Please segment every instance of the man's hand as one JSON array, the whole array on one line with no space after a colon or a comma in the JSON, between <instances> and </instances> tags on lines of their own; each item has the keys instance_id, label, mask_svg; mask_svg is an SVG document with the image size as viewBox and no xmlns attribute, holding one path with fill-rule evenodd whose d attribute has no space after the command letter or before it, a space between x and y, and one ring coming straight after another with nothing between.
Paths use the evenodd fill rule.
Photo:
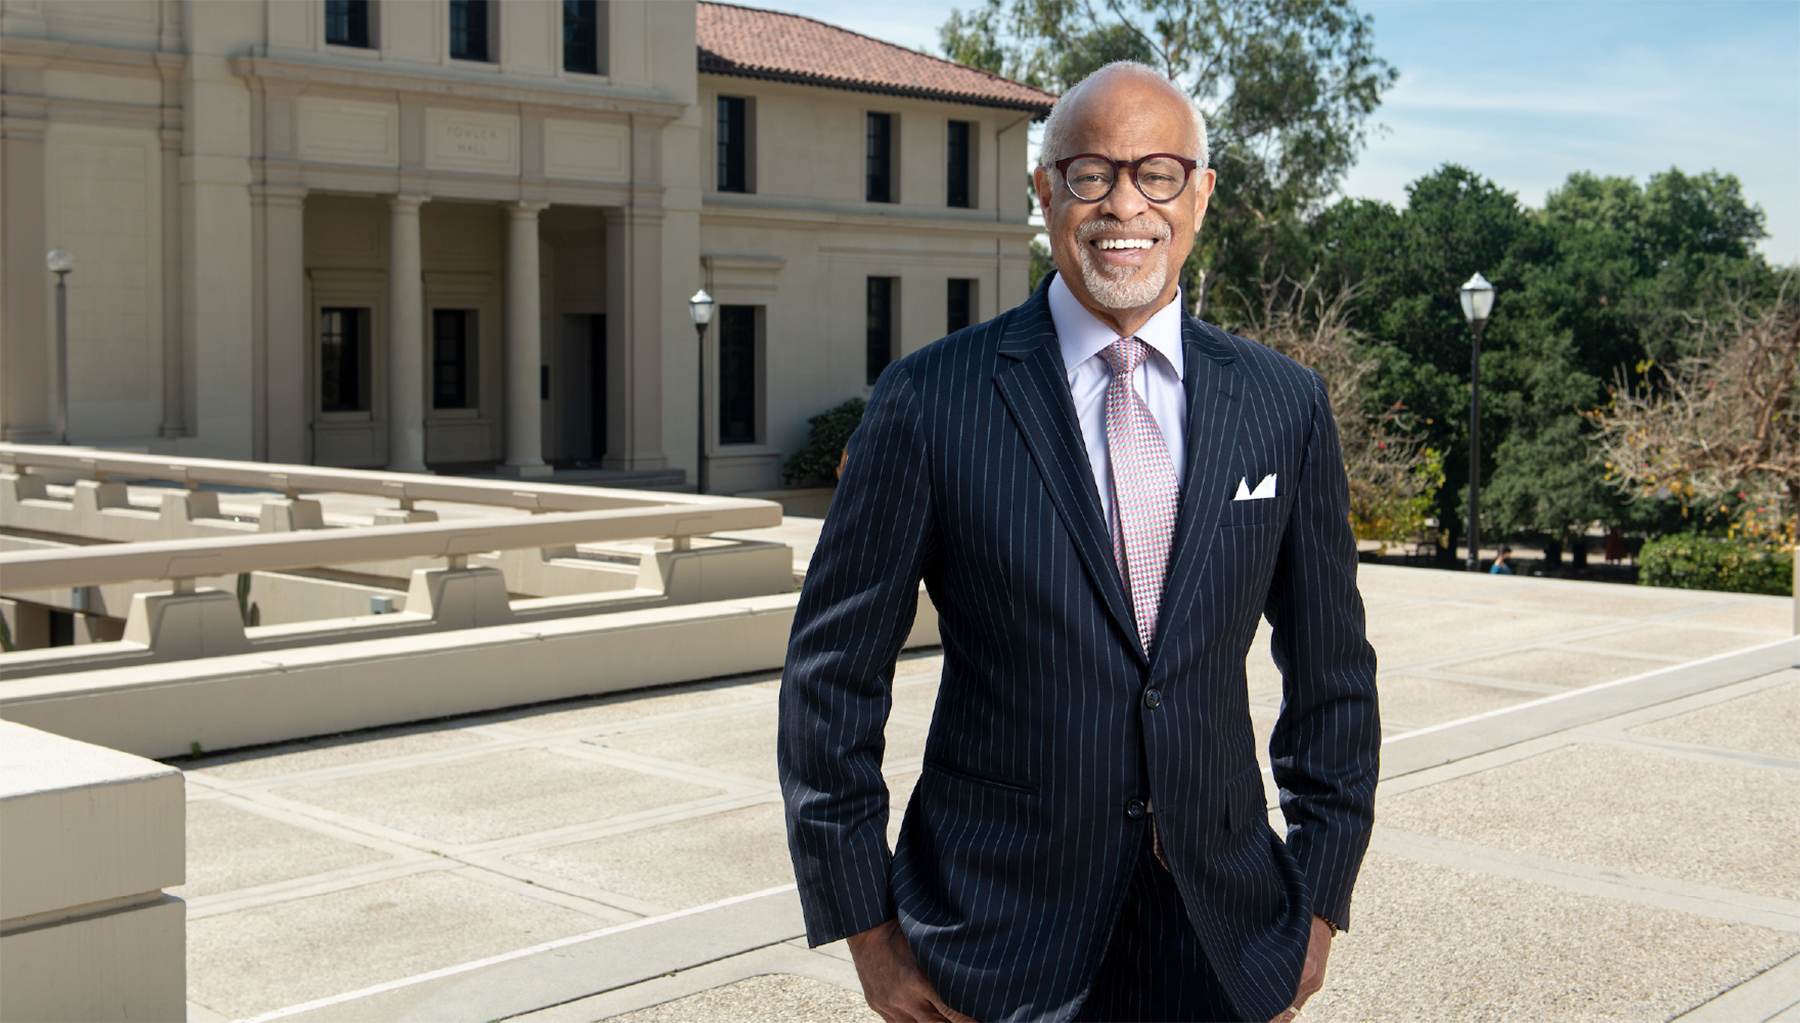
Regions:
<instances>
[{"instance_id":1,"label":"man's hand","mask_svg":"<svg viewBox=\"0 0 1800 1023\"><path fill-rule=\"evenodd\" d=\"M973 1019L946 1006L923 973L896 920L891 920L848 938L847 944L854 960L868 1004L888 1023L914 1023L918 1021L951 1021L955 1023L974 1023Z\"/></svg>"},{"instance_id":2,"label":"man's hand","mask_svg":"<svg viewBox=\"0 0 1800 1023\"><path fill-rule=\"evenodd\" d=\"M1312 921L1308 947L1299 986L1291 1006L1275 1017L1270 1023L1293 1023L1309 998L1322 988L1333 935L1331 927L1321 918L1315 916Z\"/></svg>"}]
</instances>

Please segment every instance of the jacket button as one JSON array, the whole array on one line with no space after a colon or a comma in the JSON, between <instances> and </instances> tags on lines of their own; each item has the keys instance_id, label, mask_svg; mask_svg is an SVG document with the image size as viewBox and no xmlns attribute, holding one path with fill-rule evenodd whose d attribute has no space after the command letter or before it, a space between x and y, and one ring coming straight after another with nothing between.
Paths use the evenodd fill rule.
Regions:
<instances>
[{"instance_id":1,"label":"jacket button","mask_svg":"<svg viewBox=\"0 0 1800 1023\"><path fill-rule=\"evenodd\" d=\"M1159 690L1153 688L1145 691L1143 695L1143 703L1146 708L1155 709L1162 703L1162 695Z\"/></svg>"},{"instance_id":2,"label":"jacket button","mask_svg":"<svg viewBox=\"0 0 1800 1023\"><path fill-rule=\"evenodd\" d=\"M1136 799L1134 798L1127 803L1125 809L1125 813L1128 818L1134 820L1140 819L1145 816L1147 809L1146 802L1142 799Z\"/></svg>"}]
</instances>

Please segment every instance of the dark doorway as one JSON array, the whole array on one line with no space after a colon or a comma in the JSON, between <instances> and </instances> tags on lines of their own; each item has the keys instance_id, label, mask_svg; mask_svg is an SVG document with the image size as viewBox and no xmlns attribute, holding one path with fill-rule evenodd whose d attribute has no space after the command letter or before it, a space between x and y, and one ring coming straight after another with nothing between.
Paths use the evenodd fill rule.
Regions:
<instances>
[{"instance_id":1,"label":"dark doorway","mask_svg":"<svg viewBox=\"0 0 1800 1023\"><path fill-rule=\"evenodd\" d=\"M604 314L570 314L564 316L562 342L563 388L562 445L564 458L579 465L598 465L607 451L606 410L606 331Z\"/></svg>"}]
</instances>

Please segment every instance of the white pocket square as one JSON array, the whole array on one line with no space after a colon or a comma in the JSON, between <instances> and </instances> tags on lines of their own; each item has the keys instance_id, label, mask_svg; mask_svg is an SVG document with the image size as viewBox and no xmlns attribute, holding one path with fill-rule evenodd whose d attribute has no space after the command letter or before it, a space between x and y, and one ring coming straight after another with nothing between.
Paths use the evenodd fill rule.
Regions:
<instances>
[{"instance_id":1,"label":"white pocket square","mask_svg":"<svg viewBox=\"0 0 1800 1023\"><path fill-rule=\"evenodd\" d=\"M1233 501L1243 501L1272 499L1276 496L1277 474L1271 473L1263 478L1253 491L1249 489L1247 477L1240 479L1240 483Z\"/></svg>"}]
</instances>

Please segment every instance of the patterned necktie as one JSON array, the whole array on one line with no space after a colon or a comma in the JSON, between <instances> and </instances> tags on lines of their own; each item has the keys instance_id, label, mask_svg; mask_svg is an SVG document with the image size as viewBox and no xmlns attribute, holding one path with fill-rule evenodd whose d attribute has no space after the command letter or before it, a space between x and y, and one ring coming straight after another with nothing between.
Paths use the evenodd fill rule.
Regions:
<instances>
[{"instance_id":1,"label":"patterned necktie","mask_svg":"<svg viewBox=\"0 0 1800 1023\"><path fill-rule=\"evenodd\" d=\"M1146 402L1133 388L1134 371L1150 356L1149 346L1134 337L1117 341L1101 353L1113 373L1105 395L1105 420L1113 489L1113 534L1115 555L1121 575L1130 593L1143 649L1148 653L1154 636L1177 509L1178 484L1165 439Z\"/></svg>"}]
</instances>

